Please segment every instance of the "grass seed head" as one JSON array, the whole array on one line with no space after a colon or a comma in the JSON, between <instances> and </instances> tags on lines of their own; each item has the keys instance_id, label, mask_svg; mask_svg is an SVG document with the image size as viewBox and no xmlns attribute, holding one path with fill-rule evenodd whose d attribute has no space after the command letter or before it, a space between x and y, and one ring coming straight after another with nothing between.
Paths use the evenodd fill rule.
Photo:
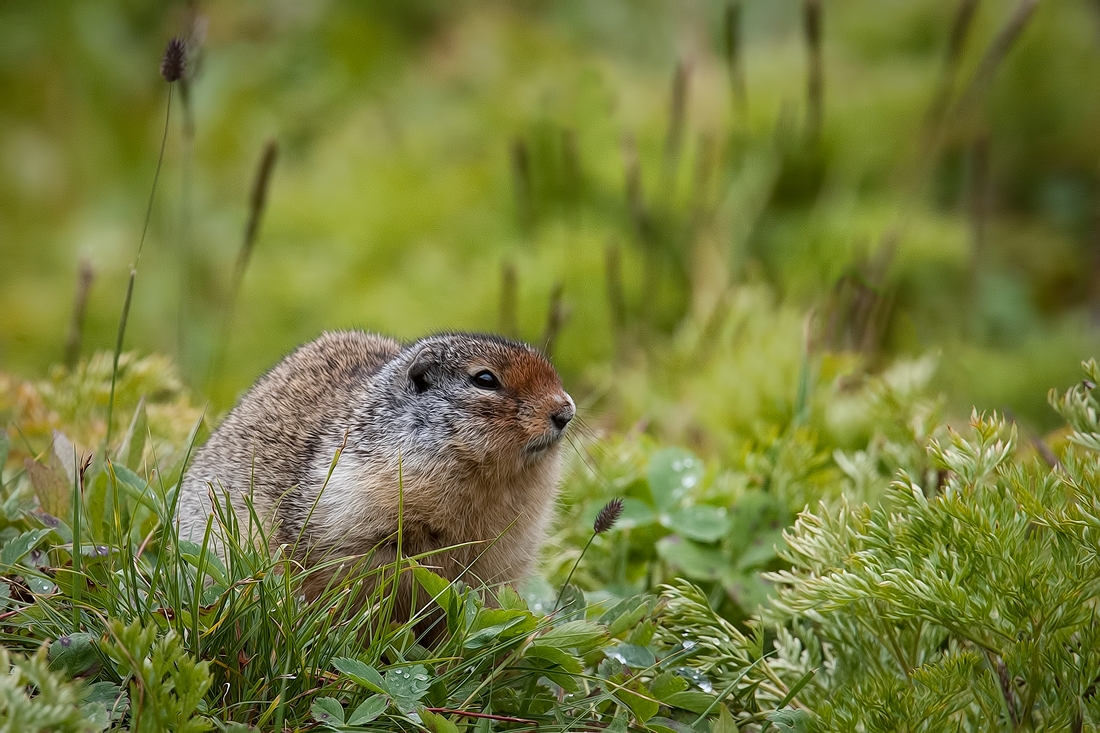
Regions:
<instances>
[{"instance_id":1,"label":"grass seed head","mask_svg":"<svg viewBox=\"0 0 1100 733\"><path fill-rule=\"evenodd\" d=\"M598 534L603 533L611 529L622 514L623 508L623 500L620 498L615 498L608 502L601 510L597 516L593 525L594 531Z\"/></svg>"},{"instance_id":2,"label":"grass seed head","mask_svg":"<svg viewBox=\"0 0 1100 733\"><path fill-rule=\"evenodd\" d=\"M162 76L167 82L172 83L182 78L186 69L186 51L184 43L179 37L173 37L167 44L162 60L160 70Z\"/></svg>"}]
</instances>

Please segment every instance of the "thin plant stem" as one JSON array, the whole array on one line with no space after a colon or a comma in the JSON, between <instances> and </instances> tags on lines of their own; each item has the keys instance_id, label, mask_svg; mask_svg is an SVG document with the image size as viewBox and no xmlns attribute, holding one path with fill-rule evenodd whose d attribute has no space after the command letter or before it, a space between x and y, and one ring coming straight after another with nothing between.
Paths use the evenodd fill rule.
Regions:
<instances>
[{"instance_id":1,"label":"thin plant stem","mask_svg":"<svg viewBox=\"0 0 1100 733\"><path fill-rule=\"evenodd\" d=\"M249 214L240 250L235 264L221 332L211 364L208 380L208 389L212 392L217 378L221 371L228 345L233 321L245 274L252 257L266 205L271 178L277 158L278 150L277 142L273 138L265 144L253 183L250 199Z\"/></svg>"},{"instance_id":2,"label":"thin plant stem","mask_svg":"<svg viewBox=\"0 0 1100 733\"><path fill-rule=\"evenodd\" d=\"M69 331L67 336L64 354L64 363L70 369L75 367L80 357L89 294L95 273L89 260L83 259L80 264L77 285Z\"/></svg>"},{"instance_id":3,"label":"thin plant stem","mask_svg":"<svg viewBox=\"0 0 1100 733\"><path fill-rule=\"evenodd\" d=\"M580 562L588 550L594 539L597 533L593 531L582 551L573 565L565 581L562 586L552 611L556 612L559 607L565 591L569 584Z\"/></svg>"},{"instance_id":4,"label":"thin plant stem","mask_svg":"<svg viewBox=\"0 0 1100 733\"><path fill-rule=\"evenodd\" d=\"M172 94L172 86L169 85L168 101L166 107L164 127L160 149L145 216L144 223L137 253L131 269L121 317L113 360L107 416L106 436L104 442L105 450L109 447L112 430L113 414L119 361L124 341L137 271L151 218L157 185L163 161L171 110Z\"/></svg>"}]
</instances>

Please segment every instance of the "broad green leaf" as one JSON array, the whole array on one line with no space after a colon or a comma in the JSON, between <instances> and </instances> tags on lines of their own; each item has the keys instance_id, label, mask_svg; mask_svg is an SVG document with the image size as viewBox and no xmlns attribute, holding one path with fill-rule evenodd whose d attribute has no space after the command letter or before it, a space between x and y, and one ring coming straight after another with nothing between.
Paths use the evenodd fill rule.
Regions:
<instances>
[{"instance_id":1,"label":"broad green leaf","mask_svg":"<svg viewBox=\"0 0 1100 733\"><path fill-rule=\"evenodd\" d=\"M68 677L75 677L89 670L99 659L93 641L92 635L87 633L75 633L70 635L61 637L52 643L49 648L49 655L51 668L62 670Z\"/></svg>"},{"instance_id":2,"label":"broad green leaf","mask_svg":"<svg viewBox=\"0 0 1100 733\"><path fill-rule=\"evenodd\" d=\"M384 676L385 688L389 693L398 708L405 713L413 711L430 687L431 682L426 669L423 665L415 665L410 667L399 667L388 670Z\"/></svg>"},{"instance_id":3,"label":"broad green leaf","mask_svg":"<svg viewBox=\"0 0 1100 733\"><path fill-rule=\"evenodd\" d=\"M124 465L111 463L111 470L117 481L117 485L122 492L128 495L155 514L159 514L153 491L151 489L149 483Z\"/></svg>"},{"instance_id":4,"label":"broad green leaf","mask_svg":"<svg viewBox=\"0 0 1100 733\"><path fill-rule=\"evenodd\" d=\"M582 690L579 681L579 675L563 672L556 669L542 669L542 675L552 682L560 687L568 693L578 693Z\"/></svg>"},{"instance_id":5,"label":"broad green leaf","mask_svg":"<svg viewBox=\"0 0 1100 733\"><path fill-rule=\"evenodd\" d=\"M413 568L413 575L418 584L434 599L442 606L446 607L446 602L448 595L454 592L450 581L423 567L418 565Z\"/></svg>"},{"instance_id":6,"label":"broad green leaf","mask_svg":"<svg viewBox=\"0 0 1100 733\"><path fill-rule=\"evenodd\" d=\"M529 610L526 602L512 586L508 585L504 585L497 593L497 602L502 609L509 610L514 610L527 611Z\"/></svg>"},{"instance_id":7,"label":"broad green leaf","mask_svg":"<svg viewBox=\"0 0 1100 733\"><path fill-rule=\"evenodd\" d=\"M661 521L662 525L682 536L690 539L709 543L718 541L729 532L729 523L726 508L706 505L694 505L681 508L662 516Z\"/></svg>"},{"instance_id":8,"label":"broad green leaf","mask_svg":"<svg viewBox=\"0 0 1100 733\"><path fill-rule=\"evenodd\" d=\"M649 695L648 691L645 691L637 681L632 680L620 687L613 688L613 696L621 703L630 709L639 722L643 724L655 715L659 709L659 703Z\"/></svg>"},{"instance_id":9,"label":"broad green leaf","mask_svg":"<svg viewBox=\"0 0 1100 733\"><path fill-rule=\"evenodd\" d=\"M721 551L712 547L702 546L692 541L676 536L670 536L661 539L657 544L658 555L667 562L681 570L686 577L699 580L713 580L718 578L721 572L728 567L728 561Z\"/></svg>"},{"instance_id":10,"label":"broad green leaf","mask_svg":"<svg viewBox=\"0 0 1100 733\"><path fill-rule=\"evenodd\" d=\"M656 698L663 701L668 696L686 690L689 684L681 677L670 671L666 671L656 676L650 684L650 691Z\"/></svg>"},{"instance_id":11,"label":"broad green leaf","mask_svg":"<svg viewBox=\"0 0 1100 733\"><path fill-rule=\"evenodd\" d=\"M106 729L110 726L111 720L111 715L108 709L108 705L103 702L85 702L80 705L81 714L86 718L90 725L92 730L101 731Z\"/></svg>"},{"instance_id":12,"label":"broad green leaf","mask_svg":"<svg viewBox=\"0 0 1100 733\"><path fill-rule=\"evenodd\" d=\"M620 709L616 714L610 725L605 730L606 733L627 733L628 729L629 717L625 712Z\"/></svg>"},{"instance_id":13,"label":"broad green leaf","mask_svg":"<svg viewBox=\"0 0 1100 733\"><path fill-rule=\"evenodd\" d=\"M516 628L525 628L529 631L534 629L536 622L532 619L530 623L525 623L524 619L515 619L511 621L474 632L464 640L463 647L471 650L484 648L493 644L508 641L522 634L523 632L516 633Z\"/></svg>"},{"instance_id":14,"label":"broad green leaf","mask_svg":"<svg viewBox=\"0 0 1100 733\"><path fill-rule=\"evenodd\" d=\"M707 676L698 670L691 667L681 666L673 669L671 671L703 690L712 690L713 684Z\"/></svg>"},{"instance_id":15,"label":"broad green leaf","mask_svg":"<svg viewBox=\"0 0 1100 733\"><path fill-rule=\"evenodd\" d=\"M570 674L581 674L583 670L583 664L577 657L557 647L540 645L537 641L525 649L524 657L530 659L537 659L559 667L564 671Z\"/></svg>"},{"instance_id":16,"label":"broad green leaf","mask_svg":"<svg viewBox=\"0 0 1100 733\"><path fill-rule=\"evenodd\" d=\"M5 609L10 605L11 599L11 591L10 584L0 580L0 611Z\"/></svg>"},{"instance_id":17,"label":"broad green leaf","mask_svg":"<svg viewBox=\"0 0 1100 733\"><path fill-rule=\"evenodd\" d=\"M701 460L688 451L680 448L666 448L654 454L650 461L647 473L650 488L656 507L663 512L668 512L678 505L685 496L698 485L705 473L705 468Z\"/></svg>"},{"instance_id":18,"label":"broad green leaf","mask_svg":"<svg viewBox=\"0 0 1100 733\"><path fill-rule=\"evenodd\" d=\"M7 566L13 566L40 544L43 539L53 531L50 527L26 531L11 540L0 551L0 564Z\"/></svg>"},{"instance_id":19,"label":"broad green leaf","mask_svg":"<svg viewBox=\"0 0 1100 733\"><path fill-rule=\"evenodd\" d=\"M125 466L137 471L140 467L143 455L148 427L147 415L144 396L139 399L138 404L130 423L127 432L117 454L123 457Z\"/></svg>"},{"instance_id":20,"label":"broad green leaf","mask_svg":"<svg viewBox=\"0 0 1100 733\"><path fill-rule=\"evenodd\" d=\"M25 515L32 513L38 506L37 496L27 496L25 492L13 492L0 504L0 519L6 519L10 522L21 522ZM11 524L0 531L0 544L13 536L15 529Z\"/></svg>"},{"instance_id":21,"label":"broad green leaf","mask_svg":"<svg viewBox=\"0 0 1100 733\"><path fill-rule=\"evenodd\" d=\"M560 602L558 608L558 617L562 620L583 620L585 609L587 604L584 592L575 584L569 583L562 590L560 596Z\"/></svg>"},{"instance_id":22,"label":"broad green leaf","mask_svg":"<svg viewBox=\"0 0 1100 733\"><path fill-rule=\"evenodd\" d=\"M605 657L597 666L597 676L607 679L612 679L625 678L627 671L626 667L622 663L615 659Z\"/></svg>"},{"instance_id":23,"label":"broad green leaf","mask_svg":"<svg viewBox=\"0 0 1100 733\"><path fill-rule=\"evenodd\" d=\"M332 665L343 674L356 683L376 693L389 694L386 684L381 675L370 665L352 658L341 657L332 659Z\"/></svg>"},{"instance_id":24,"label":"broad green leaf","mask_svg":"<svg viewBox=\"0 0 1100 733\"><path fill-rule=\"evenodd\" d=\"M459 733L459 730L455 723L445 716L440 714L434 713L425 709L417 711L426 726L432 733Z\"/></svg>"},{"instance_id":25,"label":"broad green leaf","mask_svg":"<svg viewBox=\"0 0 1100 733\"><path fill-rule=\"evenodd\" d=\"M725 704L718 704L718 718L712 724L711 733L739 733L739 728Z\"/></svg>"},{"instance_id":26,"label":"broad green leaf","mask_svg":"<svg viewBox=\"0 0 1100 733\"><path fill-rule=\"evenodd\" d=\"M777 497L764 491L754 490L743 494L729 511L729 527L728 538L731 549L739 556L751 547L753 542L761 533L781 530L788 524L786 509Z\"/></svg>"},{"instance_id":27,"label":"broad green leaf","mask_svg":"<svg viewBox=\"0 0 1100 733\"><path fill-rule=\"evenodd\" d=\"M617 637L633 629L649 610L649 606L644 599L627 600L623 603L632 603L637 604L630 611L623 613L609 623L608 630L608 634L613 638ZM601 623L607 623L602 617L601 618Z\"/></svg>"},{"instance_id":28,"label":"broad green leaf","mask_svg":"<svg viewBox=\"0 0 1100 733\"><path fill-rule=\"evenodd\" d=\"M592 622L580 620L565 623L551 629L544 634L538 637L537 643L546 646L553 646L559 648L573 648L583 654L597 647L606 637L606 629Z\"/></svg>"},{"instance_id":29,"label":"broad green leaf","mask_svg":"<svg viewBox=\"0 0 1100 733\"><path fill-rule=\"evenodd\" d=\"M377 718L385 711L389 704L388 698L383 695L374 695L368 698L353 711L346 721L348 725L357 726L372 722Z\"/></svg>"},{"instance_id":30,"label":"broad green leaf","mask_svg":"<svg viewBox=\"0 0 1100 733\"><path fill-rule=\"evenodd\" d=\"M106 471L102 471L89 477L84 490L84 506L86 511L82 512L82 523L91 536L102 537L106 534L104 530L104 526L112 526L113 512L113 502L111 498L114 491Z\"/></svg>"},{"instance_id":31,"label":"broad green leaf","mask_svg":"<svg viewBox=\"0 0 1100 733\"><path fill-rule=\"evenodd\" d=\"M339 726L344 724L344 712L340 702L334 698L330 697L323 697L315 699L311 707L311 712L313 719L322 724L334 727Z\"/></svg>"},{"instance_id":32,"label":"broad green leaf","mask_svg":"<svg viewBox=\"0 0 1100 733\"><path fill-rule=\"evenodd\" d=\"M508 627L529 618L533 619L528 612L516 610L483 608L477 616L472 626L473 631L503 626Z\"/></svg>"},{"instance_id":33,"label":"broad green leaf","mask_svg":"<svg viewBox=\"0 0 1100 733\"><path fill-rule=\"evenodd\" d=\"M216 603L222 596L226 592L226 588L218 583L214 583L206 587L202 592L200 602L203 607L209 607Z\"/></svg>"},{"instance_id":34,"label":"broad green leaf","mask_svg":"<svg viewBox=\"0 0 1100 733\"><path fill-rule=\"evenodd\" d=\"M652 667L656 665L656 659L653 653L647 647L627 643L617 645L604 650L604 654L610 658L616 659L635 671Z\"/></svg>"},{"instance_id":35,"label":"broad green leaf","mask_svg":"<svg viewBox=\"0 0 1100 733\"><path fill-rule=\"evenodd\" d=\"M178 540L178 546L181 558L197 569L200 567L200 555L202 559L201 565L204 572L221 585L226 585L227 570L220 557L208 546L204 554L201 543L188 540Z\"/></svg>"},{"instance_id":36,"label":"broad green leaf","mask_svg":"<svg viewBox=\"0 0 1100 733\"><path fill-rule=\"evenodd\" d=\"M474 631L465 640L463 646L468 649L478 649L496 642L509 640L534 630L538 622L529 612L500 609L483 609L474 622Z\"/></svg>"},{"instance_id":37,"label":"broad green leaf","mask_svg":"<svg viewBox=\"0 0 1100 733\"><path fill-rule=\"evenodd\" d=\"M748 546L744 548L737 561L737 569L746 570L763 567L774 560L777 556L777 548L785 547L786 543L781 530L768 530L760 533L753 537Z\"/></svg>"},{"instance_id":38,"label":"broad green leaf","mask_svg":"<svg viewBox=\"0 0 1100 733\"><path fill-rule=\"evenodd\" d=\"M810 729L811 718L809 714L802 710L786 708L779 710L773 711L767 714L767 720L774 724L779 733L807 733Z\"/></svg>"},{"instance_id":39,"label":"broad green leaf","mask_svg":"<svg viewBox=\"0 0 1100 733\"><path fill-rule=\"evenodd\" d=\"M644 647L649 645L653 638L656 627L653 619L648 619L635 626L626 637L626 643Z\"/></svg>"},{"instance_id":40,"label":"broad green leaf","mask_svg":"<svg viewBox=\"0 0 1100 733\"><path fill-rule=\"evenodd\" d=\"M657 733L699 733L690 726L684 723L667 718L661 717L654 717L647 724L648 729Z\"/></svg>"},{"instance_id":41,"label":"broad green leaf","mask_svg":"<svg viewBox=\"0 0 1100 733\"><path fill-rule=\"evenodd\" d=\"M57 587L50 579L35 575L26 575L24 579L32 593L38 595L50 595L57 591Z\"/></svg>"},{"instance_id":42,"label":"broad green leaf","mask_svg":"<svg viewBox=\"0 0 1100 733\"><path fill-rule=\"evenodd\" d=\"M638 603L638 597L632 597L619 600L606 610L598 617L597 622L603 625L607 626L621 616L634 608Z\"/></svg>"},{"instance_id":43,"label":"broad green leaf","mask_svg":"<svg viewBox=\"0 0 1100 733\"><path fill-rule=\"evenodd\" d=\"M681 691L662 698L662 702L672 707L684 709L697 714L701 714L708 710L714 702L714 695L709 694L699 691Z\"/></svg>"},{"instance_id":44,"label":"broad green leaf","mask_svg":"<svg viewBox=\"0 0 1100 733\"><path fill-rule=\"evenodd\" d=\"M760 577L759 573L751 571L743 573L732 571L723 575L723 584L727 592L745 612L750 614L755 612L759 606L763 605L766 601L771 587Z\"/></svg>"},{"instance_id":45,"label":"broad green leaf","mask_svg":"<svg viewBox=\"0 0 1100 733\"><path fill-rule=\"evenodd\" d=\"M60 518L67 517L71 509L71 495L72 487L67 478L55 467L42 464L28 458L23 461L26 471L43 512L52 516Z\"/></svg>"}]
</instances>

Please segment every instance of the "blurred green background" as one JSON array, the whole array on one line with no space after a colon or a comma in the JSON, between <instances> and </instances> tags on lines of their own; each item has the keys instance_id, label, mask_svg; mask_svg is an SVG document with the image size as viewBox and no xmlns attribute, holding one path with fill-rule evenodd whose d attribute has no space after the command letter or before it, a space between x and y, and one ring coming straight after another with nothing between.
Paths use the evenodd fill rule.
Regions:
<instances>
[{"instance_id":1,"label":"blurred green background","mask_svg":"<svg viewBox=\"0 0 1100 733\"><path fill-rule=\"evenodd\" d=\"M1080 359L1097 353L1100 306L1100 5L1093 0L1026 2L959 0L838 0L459 2L425 0L178 3L72 1L0 4L0 370L33 377L63 358L82 259L93 268L82 352L112 349L156 165L170 89L157 72L167 38L186 37L190 55L186 97L174 86L166 149L127 334L126 347L173 356L187 383L221 409L289 349L327 329L362 326L409 338L440 329L504 330L541 344L551 336L553 359L597 426L645 425L664 438L726 453L763 421L802 409L808 389L843 389L903 357L939 355L936 387L947 394L951 413L1001 407L1039 430L1053 423L1044 390L1076 380ZM225 323L257 165L268 139L279 145L264 218L228 331Z\"/></svg>"}]
</instances>

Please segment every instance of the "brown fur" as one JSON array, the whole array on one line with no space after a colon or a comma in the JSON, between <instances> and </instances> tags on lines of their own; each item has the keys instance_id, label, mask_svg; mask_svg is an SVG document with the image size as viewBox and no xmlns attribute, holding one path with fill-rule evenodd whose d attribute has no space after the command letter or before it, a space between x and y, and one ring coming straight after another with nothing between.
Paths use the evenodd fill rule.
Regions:
<instances>
[{"instance_id":1,"label":"brown fur","mask_svg":"<svg viewBox=\"0 0 1100 733\"><path fill-rule=\"evenodd\" d=\"M179 512L181 537L200 542L212 509L211 497L227 492L243 533L253 531L245 498L249 494L272 547L283 547L307 567L323 559L367 557L372 567L396 558L396 536L400 514L402 556L433 553L421 561L446 577L487 584L513 582L528 573L548 523L560 470L560 438L575 409L552 366L531 347L498 337L463 334L434 335L404 347L389 338L359 332L328 333L291 354L256 383L199 452L185 478ZM313 574L306 585L307 594L314 597L339 571ZM499 389L478 388L475 375L487 370L499 381ZM400 614L410 613L408 584L402 584L398 599Z\"/></svg>"}]
</instances>

